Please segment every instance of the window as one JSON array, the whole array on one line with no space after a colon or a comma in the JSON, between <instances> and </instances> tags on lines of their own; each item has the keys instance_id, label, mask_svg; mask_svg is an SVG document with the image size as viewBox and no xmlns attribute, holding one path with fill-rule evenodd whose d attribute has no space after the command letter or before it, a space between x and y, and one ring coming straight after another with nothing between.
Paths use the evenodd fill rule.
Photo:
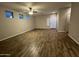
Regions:
<instances>
[{"instance_id":1,"label":"window","mask_svg":"<svg viewBox=\"0 0 79 59\"><path fill-rule=\"evenodd\" d=\"M19 19L23 19L23 14L19 14Z\"/></svg>"},{"instance_id":2,"label":"window","mask_svg":"<svg viewBox=\"0 0 79 59\"><path fill-rule=\"evenodd\" d=\"M5 11L5 16L8 18L13 18L13 12L11 11L7 11L9 10Z\"/></svg>"}]
</instances>

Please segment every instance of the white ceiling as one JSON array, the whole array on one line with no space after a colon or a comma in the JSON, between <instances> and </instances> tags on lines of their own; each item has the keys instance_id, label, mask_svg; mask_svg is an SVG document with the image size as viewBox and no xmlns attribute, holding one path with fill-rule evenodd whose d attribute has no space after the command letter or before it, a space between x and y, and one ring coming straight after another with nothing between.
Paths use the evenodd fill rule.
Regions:
<instances>
[{"instance_id":1,"label":"white ceiling","mask_svg":"<svg viewBox=\"0 0 79 59\"><path fill-rule=\"evenodd\" d=\"M47 14L53 12L55 12L62 8L70 7L71 3L69 2L6 2L4 3L0 3L0 6L2 6L12 9L23 12L27 12L29 7L32 7L33 9L38 11L38 14Z\"/></svg>"}]
</instances>

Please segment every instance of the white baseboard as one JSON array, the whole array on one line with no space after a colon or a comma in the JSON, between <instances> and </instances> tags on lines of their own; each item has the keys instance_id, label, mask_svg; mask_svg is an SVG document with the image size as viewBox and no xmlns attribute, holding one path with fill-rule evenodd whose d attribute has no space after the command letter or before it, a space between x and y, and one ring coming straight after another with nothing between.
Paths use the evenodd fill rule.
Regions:
<instances>
[{"instance_id":1,"label":"white baseboard","mask_svg":"<svg viewBox=\"0 0 79 59\"><path fill-rule=\"evenodd\" d=\"M24 33L29 31L34 30L32 29L30 30L28 30L17 34L9 36L10 37L6 37L2 39L0 39L0 41L1 41L11 38Z\"/></svg>"},{"instance_id":2,"label":"white baseboard","mask_svg":"<svg viewBox=\"0 0 79 59\"><path fill-rule=\"evenodd\" d=\"M67 35L79 45L79 43L74 37L69 34Z\"/></svg>"},{"instance_id":3,"label":"white baseboard","mask_svg":"<svg viewBox=\"0 0 79 59\"><path fill-rule=\"evenodd\" d=\"M37 29L51 29L49 28L34 28Z\"/></svg>"},{"instance_id":4,"label":"white baseboard","mask_svg":"<svg viewBox=\"0 0 79 59\"><path fill-rule=\"evenodd\" d=\"M65 31L56 31L59 32L67 32Z\"/></svg>"}]
</instances>

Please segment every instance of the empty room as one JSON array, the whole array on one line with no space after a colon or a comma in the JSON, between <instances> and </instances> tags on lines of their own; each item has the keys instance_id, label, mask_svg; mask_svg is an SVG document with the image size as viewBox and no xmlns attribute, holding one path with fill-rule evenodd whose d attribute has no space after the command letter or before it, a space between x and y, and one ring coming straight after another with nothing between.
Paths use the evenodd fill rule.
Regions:
<instances>
[{"instance_id":1,"label":"empty room","mask_svg":"<svg viewBox=\"0 0 79 59\"><path fill-rule=\"evenodd\" d=\"M77 2L0 2L0 57L79 57L79 3Z\"/></svg>"}]
</instances>

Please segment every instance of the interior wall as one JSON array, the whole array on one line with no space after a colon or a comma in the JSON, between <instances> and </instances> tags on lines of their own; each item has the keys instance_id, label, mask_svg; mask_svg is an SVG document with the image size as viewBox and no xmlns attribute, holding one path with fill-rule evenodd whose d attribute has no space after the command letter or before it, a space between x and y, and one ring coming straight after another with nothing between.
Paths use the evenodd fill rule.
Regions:
<instances>
[{"instance_id":1,"label":"interior wall","mask_svg":"<svg viewBox=\"0 0 79 59\"><path fill-rule=\"evenodd\" d=\"M60 10L59 9L58 15L59 15L58 19L59 17L58 22L58 32L68 32L69 30L67 29L69 29L68 25L69 27L70 17L70 10L71 12L70 8L64 8Z\"/></svg>"},{"instance_id":2,"label":"interior wall","mask_svg":"<svg viewBox=\"0 0 79 59\"><path fill-rule=\"evenodd\" d=\"M49 24L47 24L48 18L49 20L49 15L38 15L34 16L35 18L35 28L39 28L48 29L49 28Z\"/></svg>"},{"instance_id":3,"label":"interior wall","mask_svg":"<svg viewBox=\"0 0 79 59\"><path fill-rule=\"evenodd\" d=\"M35 17L34 15L35 21L35 28L36 28L49 29L50 27L50 19L51 15L36 15ZM51 14L54 15L55 17L56 13L55 15L53 14Z\"/></svg>"},{"instance_id":4,"label":"interior wall","mask_svg":"<svg viewBox=\"0 0 79 59\"><path fill-rule=\"evenodd\" d=\"M72 3L71 8L71 16L69 29L69 35L73 38L74 38L75 41L79 43L79 3Z\"/></svg>"},{"instance_id":5,"label":"interior wall","mask_svg":"<svg viewBox=\"0 0 79 59\"><path fill-rule=\"evenodd\" d=\"M57 13L57 18L56 29L58 32L59 28L59 13Z\"/></svg>"},{"instance_id":6,"label":"interior wall","mask_svg":"<svg viewBox=\"0 0 79 59\"><path fill-rule=\"evenodd\" d=\"M66 9L62 9L60 10L59 11L59 22L58 26L59 24L58 28L58 32L65 32L65 30L66 26L65 28L66 22Z\"/></svg>"},{"instance_id":7,"label":"interior wall","mask_svg":"<svg viewBox=\"0 0 79 59\"><path fill-rule=\"evenodd\" d=\"M71 13L71 8L68 8L66 11L66 16L67 14L66 18L67 16L66 25L66 32L69 32L70 21Z\"/></svg>"},{"instance_id":8,"label":"interior wall","mask_svg":"<svg viewBox=\"0 0 79 59\"><path fill-rule=\"evenodd\" d=\"M7 8L4 8L0 7L0 40L3 40L13 36L15 36L19 34L22 34L23 33L31 30L34 29L34 24L33 26L34 22L33 24L33 19L32 15L30 20L25 19L27 18L25 16L24 19L19 19L18 16L19 12L12 10L14 14L14 18L13 19L9 19L5 17L5 10L7 10ZM25 15L24 13L23 15Z\"/></svg>"}]
</instances>

